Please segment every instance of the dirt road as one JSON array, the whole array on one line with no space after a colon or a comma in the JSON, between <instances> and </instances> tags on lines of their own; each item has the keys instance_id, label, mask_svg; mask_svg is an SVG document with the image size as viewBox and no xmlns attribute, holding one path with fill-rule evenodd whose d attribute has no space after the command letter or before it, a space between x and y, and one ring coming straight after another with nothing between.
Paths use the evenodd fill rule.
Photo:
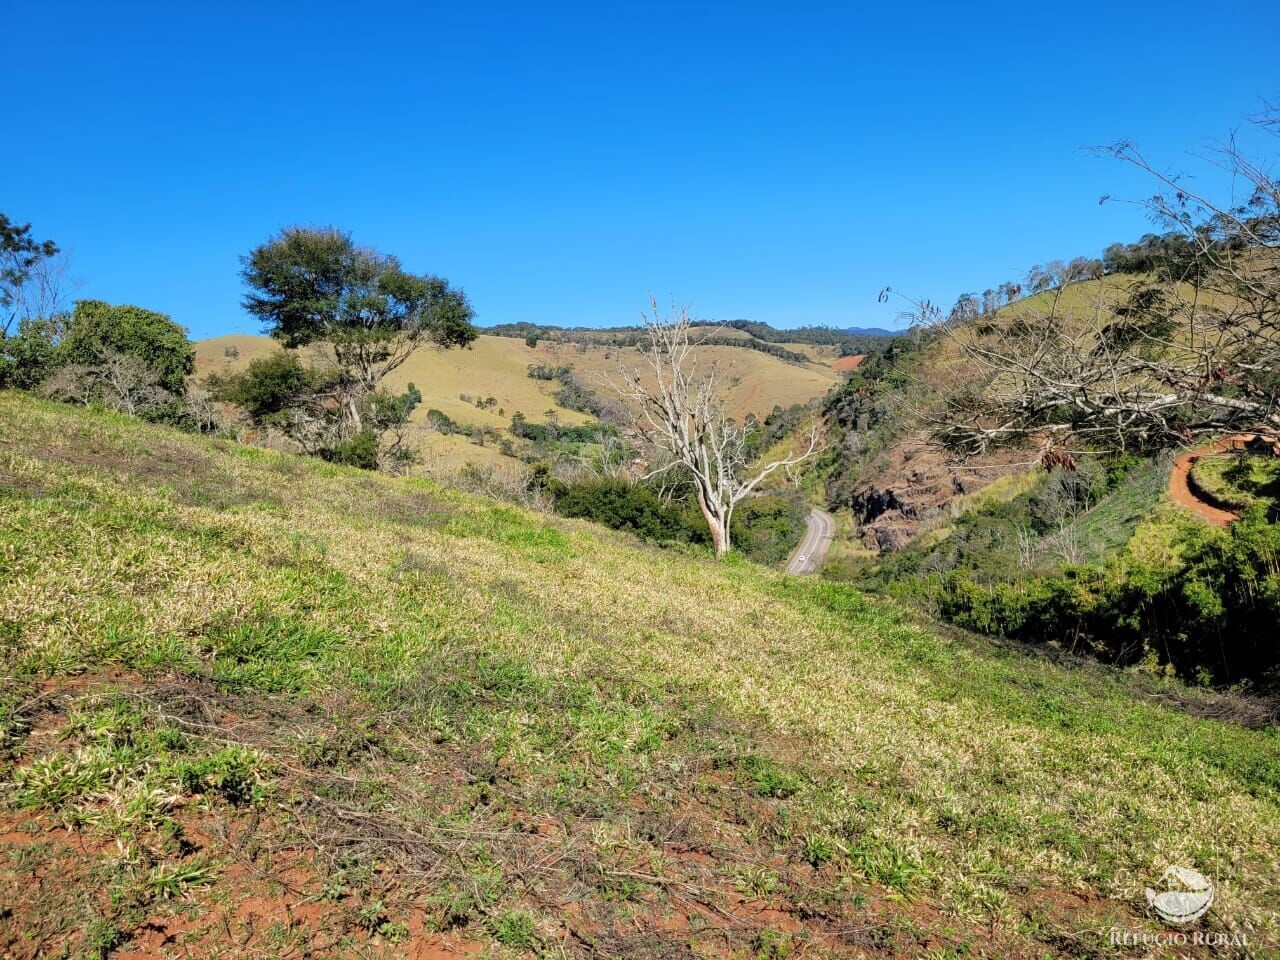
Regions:
<instances>
[{"instance_id":1,"label":"dirt road","mask_svg":"<svg viewBox=\"0 0 1280 960\"><path fill-rule=\"evenodd\" d=\"M1238 514L1218 507L1201 499L1190 485L1189 476L1194 464L1200 457L1242 448L1244 444L1256 438L1255 434L1239 434L1223 438L1183 454L1175 460L1169 483L1169 493L1172 501L1190 509L1215 526L1225 527L1238 518Z\"/></svg>"}]
</instances>

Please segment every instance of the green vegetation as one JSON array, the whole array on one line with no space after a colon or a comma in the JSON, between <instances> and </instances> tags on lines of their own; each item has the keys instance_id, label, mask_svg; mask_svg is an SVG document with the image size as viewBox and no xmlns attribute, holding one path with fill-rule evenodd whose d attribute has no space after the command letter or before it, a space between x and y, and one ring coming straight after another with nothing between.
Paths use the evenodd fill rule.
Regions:
<instances>
[{"instance_id":1,"label":"green vegetation","mask_svg":"<svg viewBox=\"0 0 1280 960\"><path fill-rule=\"evenodd\" d=\"M710 546L710 539L705 522L686 494L680 497L664 497L660 490L648 483L606 478L599 478L565 482L535 475L535 483L550 496L556 512L567 517L588 519L612 529L626 531L651 542L664 545L685 544ZM745 556L762 564L774 565L785 559L803 534L807 509L799 498L791 496L762 495L744 502L734 519L735 547Z\"/></svg>"},{"instance_id":2,"label":"green vegetation","mask_svg":"<svg viewBox=\"0 0 1280 960\"><path fill-rule=\"evenodd\" d=\"M1229 510L1261 509L1273 521L1280 519L1280 458L1244 453L1201 456L1193 466L1190 477L1193 488L1207 500Z\"/></svg>"},{"instance_id":3,"label":"green vegetation","mask_svg":"<svg viewBox=\"0 0 1280 960\"><path fill-rule=\"evenodd\" d=\"M791 363L804 364L810 362L809 357L779 345L797 343L836 348L842 354L872 354L890 347L897 338L889 334L860 333L827 326L802 326L779 329L766 323L741 319L729 321L697 321L696 342L758 351ZM646 335L642 326L606 327L560 327L521 322L485 327L484 332L489 335L524 339L527 345L534 347L541 341L633 347L644 342ZM744 336L730 336L716 331L740 331Z\"/></svg>"},{"instance_id":4,"label":"green vegetation","mask_svg":"<svg viewBox=\"0 0 1280 960\"><path fill-rule=\"evenodd\" d=\"M115 306L96 300L77 301L66 329L59 342L57 354L59 364L97 364L106 350L138 359L154 374L160 386L174 394L182 394L186 377L194 371L194 349L188 340L184 329L176 324L166 315L132 306Z\"/></svg>"},{"instance_id":5,"label":"green vegetation","mask_svg":"<svg viewBox=\"0 0 1280 960\"><path fill-rule=\"evenodd\" d=\"M914 369L923 344L919 338L893 340L883 351L869 355L842 384L828 393L823 406L829 425L829 446L827 454L819 461L818 470L825 478L827 503L834 507L857 505L857 486L883 451L910 428L911 424L901 401L918 382Z\"/></svg>"},{"instance_id":6,"label":"green vegetation","mask_svg":"<svg viewBox=\"0 0 1280 960\"><path fill-rule=\"evenodd\" d=\"M589 414L606 424L617 426L628 422L629 416L621 404L613 400L600 396L598 392L588 386L566 365L554 366L535 364L528 367L528 376L534 380L555 381L560 384L554 395L556 403L563 408Z\"/></svg>"},{"instance_id":7,"label":"green vegetation","mask_svg":"<svg viewBox=\"0 0 1280 960\"><path fill-rule=\"evenodd\" d=\"M659 491L647 484L602 478L566 483L549 479L544 486L552 497L556 511L564 516L591 520L613 529L627 532L659 544L682 543L708 544L709 540L705 525L697 511L686 502L664 500Z\"/></svg>"},{"instance_id":8,"label":"green vegetation","mask_svg":"<svg viewBox=\"0 0 1280 960\"><path fill-rule=\"evenodd\" d=\"M958 624L985 632L1036 642L1053 641L1071 649L1081 649L1108 661L1165 665L1188 680L1224 684L1251 682L1273 689L1280 680L1280 658L1269 635L1280 614L1280 528L1255 513L1221 532L1197 523L1184 527L1171 542L1173 555L1151 563L1126 550L1101 567L1065 566L1060 573L984 587L956 575L942 581L940 612Z\"/></svg>"},{"instance_id":9,"label":"green vegetation","mask_svg":"<svg viewBox=\"0 0 1280 960\"><path fill-rule=\"evenodd\" d=\"M299 397L322 391L328 378L324 371L305 366L295 353L278 351L270 355L252 360L244 373L226 376L210 375L205 384L218 399L238 405L254 422L267 423L277 420L284 426L290 407L296 404Z\"/></svg>"},{"instance_id":10,"label":"green vegetation","mask_svg":"<svg viewBox=\"0 0 1280 960\"><path fill-rule=\"evenodd\" d=\"M38 390L52 397L76 404L102 406L151 420L204 430L210 423L209 411L201 409L198 396L188 396L186 378L194 369L195 352L184 331L166 315L134 306L114 306L97 300L81 300L70 313L59 312L44 316L22 316L15 335L0 340L0 385Z\"/></svg>"},{"instance_id":11,"label":"green vegetation","mask_svg":"<svg viewBox=\"0 0 1280 960\"><path fill-rule=\"evenodd\" d=\"M1110 926L1154 930L1141 893L1170 861L1199 867L1220 882L1210 928L1247 931L1258 956L1276 941L1274 851L1280 844L1280 742L1274 728L1250 729L1219 718L1223 701L1170 682L1058 665L920 629L896 606L836 583L785 577L751 564L639 549L630 538L444 489L0 393L0 684L0 819L31 839L0 850L0 903L13 905L0 934L7 949L107 955L161 927L198 955L225 954L248 942L267 953L394 954L397 941L443 931L520 950L561 948L571 956L655 956L672 941L751 957L847 950L849 930L866 932L860 947L886 955L1107 955ZM252 924L249 903L294 903L287 925ZM797 933L779 934L776 913L796 918Z\"/></svg>"},{"instance_id":12,"label":"green vegetation","mask_svg":"<svg viewBox=\"0 0 1280 960\"><path fill-rule=\"evenodd\" d=\"M762 495L745 500L735 513L733 520L733 548L756 562L768 565L780 565L801 540L806 527L807 503L797 495Z\"/></svg>"},{"instance_id":13,"label":"green vegetation","mask_svg":"<svg viewBox=\"0 0 1280 960\"><path fill-rule=\"evenodd\" d=\"M509 430L512 436L537 443L558 442L575 444L596 443L604 436L616 435L616 429L597 424L566 425L550 420L544 423L537 423L527 420L523 413L517 412L512 418Z\"/></svg>"},{"instance_id":14,"label":"green vegetation","mask_svg":"<svg viewBox=\"0 0 1280 960\"><path fill-rule=\"evenodd\" d=\"M1280 681L1280 662L1268 628L1280 615L1280 528L1268 522L1260 509L1226 531L1213 529L1187 514L1157 508L1167 487L1168 465L1126 458L1103 464L1083 459L1073 470L1053 469L1035 487L1010 499L987 501L952 521L943 537L922 536L907 548L827 573L922 605L937 616L978 632L1087 654L1109 662L1168 670L1192 682L1275 687Z\"/></svg>"},{"instance_id":15,"label":"green vegetation","mask_svg":"<svg viewBox=\"0 0 1280 960\"><path fill-rule=\"evenodd\" d=\"M360 429L351 430L339 398L345 393L345 374L336 367L306 367L294 353L279 351L250 361L246 370L237 374L208 376L205 383L213 398L239 406L255 426L278 430L296 442L303 451L322 459L370 470L403 468L414 461L416 454L405 444L405 432L411 416L423 397L412 382L402 395L379 389L365 393L359 403Z\"/></svg>"},{"instance_id":16,"label":"green vegetation","mask_svg":"<svg viewBox=\"0 0 1280 960\"><path fill-rule=\"evenodd\" d=\"M242 277L249 290L243 304L286 348L320 344L333 356L332 370L302 371L297 359L265 358L254 361L246 371L218 385L223 399L243 398L253 403L257 423L280 429L306 452L332 461L370 469L402 469L414 460L414 451L404 442L408 419L422 396L411 382L402 395L383 388L383 381L407 362L420 347L429 343L442 347L465 346L478 336L471 322L473 312L464 294L439 277L407 273L396 258L355 244L349 235L335 229L290 227L244 256Z\"/></svg>"}]
</instances>

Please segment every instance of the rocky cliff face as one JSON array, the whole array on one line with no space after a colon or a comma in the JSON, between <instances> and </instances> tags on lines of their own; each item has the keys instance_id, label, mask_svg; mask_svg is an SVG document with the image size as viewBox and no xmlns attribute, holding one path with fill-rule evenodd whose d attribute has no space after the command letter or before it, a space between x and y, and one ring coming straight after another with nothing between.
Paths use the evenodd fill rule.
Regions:
<instances>
[{"instance_id":1,"label":"rocky cliff face","mask_svg":"<svg viewBox=\"0 0 1280 960\"><path fill-rule=\"evenodd\" d=\"M980 490L1001 476L1026 469L1026 452L1008 451L971 459L962 464L953 461L942 451L930 443L926 434L920 432L900 441L888 450L868 473L872 476L855 487L847 502L861 523L861 537L868 547L882 551L899 549L915 537L925 522L949 514L957 497Z\"/></svg>"}]
</instances>

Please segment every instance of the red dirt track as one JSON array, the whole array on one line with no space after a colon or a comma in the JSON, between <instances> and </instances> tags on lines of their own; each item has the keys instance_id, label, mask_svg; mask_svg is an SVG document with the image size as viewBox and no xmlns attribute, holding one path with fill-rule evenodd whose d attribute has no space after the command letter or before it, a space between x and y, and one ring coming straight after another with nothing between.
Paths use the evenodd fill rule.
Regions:
<instances>
[{"instance_id":1,"label":"red dirt track","mask_svg":"<svg viewBox=\"0 0 1280 960\"><path fill-rule=\"evenodd\" d=\"M1189 475L1195 463L1200 457L1242 448L1247 442L1258 438L1258 434L1238 434L1228 436L1183 454L1175 460L1169 483L1169 493L1172 501L1192 510L1208 522L1219 527L1225 527L1239 518L1238 514L1218 507L1199 498L1189 484Z\"/></svg>"}]
</instances>

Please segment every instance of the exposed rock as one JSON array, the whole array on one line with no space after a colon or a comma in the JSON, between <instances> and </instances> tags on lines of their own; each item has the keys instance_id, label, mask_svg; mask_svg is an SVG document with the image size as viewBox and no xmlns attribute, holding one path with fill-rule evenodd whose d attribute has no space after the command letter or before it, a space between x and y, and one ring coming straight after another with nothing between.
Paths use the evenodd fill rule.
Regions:
<instances>
[{"instance_id":1,"label":"exposed rock","mask_svg":"<svg viewBox=\"0 0 1280 960\"><path fill-rule=\"evenodd\" d=\"M861 537L868 547L885 551L899 549L912 540L926 520L947 513L952 500L961 495L976 492L1001 476L1026 469L1026 453L1019 451L1006 451L971 459L962 465L952 462L945 453L930 443L926 434L918 433L899 441L885 455L886 464L875 472L873 480L856 487L847 501L862 525Z\"/></svg>"}]
</instances>

